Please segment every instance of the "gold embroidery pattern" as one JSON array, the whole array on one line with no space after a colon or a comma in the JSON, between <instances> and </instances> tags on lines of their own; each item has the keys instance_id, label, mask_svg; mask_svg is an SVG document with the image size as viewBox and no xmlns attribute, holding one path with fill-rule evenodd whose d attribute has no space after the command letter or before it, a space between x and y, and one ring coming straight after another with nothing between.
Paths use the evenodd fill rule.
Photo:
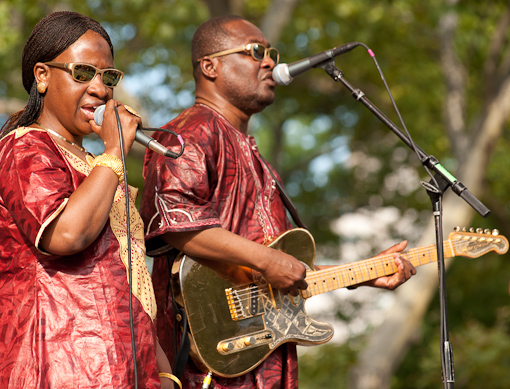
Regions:
<instances>
[{"instance_id":1,"label":"gold embroidery pattern","mask_svg":"<svg viewBox=\"0 0 510 389\"><path fill-rule=\"evenodd\" d=\"M146 265L143 222L136 208L135 202L137 190L135 188L129 187L129 206L131 233L132 237L131 241L132 261L132 287L133 293L140 301L144 309L153 320L156 316L156 305L154 292L151 277ZM126 212L125 201L124 182L118 186L110 214L110 225L120 245L121 251L121 258L127 269L128 267L128 246L126 224L127 217Z\"/></svg>"},{"instance_id":2,"label":"gold embroidery pattern","mask_svg":"<svg viewBox=\"0 0 510 389\"><path fill-rule=\"evenodd\" d=\"M65 148L59 145L58 146L59 148L73 168L87 176L89 175L92 169L89 163L86 162L79 158L74 154ZM87 154L87 162L88 160L89 154L88 156Z\"/></svg>"}]
</instances>

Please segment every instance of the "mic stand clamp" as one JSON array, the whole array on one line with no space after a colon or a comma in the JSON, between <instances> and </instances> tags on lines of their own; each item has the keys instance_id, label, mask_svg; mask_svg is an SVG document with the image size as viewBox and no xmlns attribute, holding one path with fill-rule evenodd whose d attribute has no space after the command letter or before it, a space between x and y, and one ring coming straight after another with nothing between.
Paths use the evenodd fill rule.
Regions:
<instances>
[{"instance_id":1,"label":"mic stand clamp","mask_svg":"<svg viewBox=\"0 0 510 389\"><path fill-rule=\"evenodd\" d=\"M422 184L431 199L436 233L436 243L438 263L441 321L441 360L443 376L443 383L445 388L453 388L454 382L454 368L452 348L448 337L448 317L446 299L446 291L443 244L442 217L442 196L445 190L449 187L482 216L486 217L490 214L490 210L468 191L466 187L452 175L432 156L427 154L421 149L393 123L374 105L367 99L362 91L353 87L350 83L346 81L343 72L336 67L332 58L314 66L324 69L336 82L340 82L349 89L356 100L362 103L378 118L388 127L409 147L416 152L423 166L434 171L434 175L430 182Z\"/></svg>"}]
</instances>

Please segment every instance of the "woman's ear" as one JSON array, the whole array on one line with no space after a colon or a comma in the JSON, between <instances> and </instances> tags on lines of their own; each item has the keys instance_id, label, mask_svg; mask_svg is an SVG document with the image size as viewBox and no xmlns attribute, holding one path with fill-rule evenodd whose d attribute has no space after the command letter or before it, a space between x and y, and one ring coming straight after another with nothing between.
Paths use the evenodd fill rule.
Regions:
<instances>
[{"instance_id":1,"label":"woman's ear","mask_svg":"<svg viewBox=\"0 0 510 389\"><path fill-rule=\"evenodd\" d=\"M50 77L49 74L49 67L43 63L41 62L37 62L34 66L34 76L37 84L37 88L39 92L41 94L45 92L48 86Z\"/></svg>"}]
</instances>

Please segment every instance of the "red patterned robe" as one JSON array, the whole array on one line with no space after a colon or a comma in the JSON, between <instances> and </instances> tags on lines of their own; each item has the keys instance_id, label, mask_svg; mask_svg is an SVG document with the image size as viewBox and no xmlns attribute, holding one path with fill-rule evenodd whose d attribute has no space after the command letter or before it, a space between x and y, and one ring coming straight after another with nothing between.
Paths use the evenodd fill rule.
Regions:
<instances>
[{"instance_id":1,"label":"red patterned robe","mask_svg":"<svg viewBox=\"0 0 510 389\"><path fill-rule=\"evenodd\" d=\"M45 229L64 209L70 196L92 170L88 164L57 145L46 132L33 128L19 128L0 140L0 387L16 389L25 388L104 388L113 389L134 387L134 375L131 340L128 281L126 267L126 245L124 184L119 185L109 221L95 242L78 254L71 256L57 256L44 253L40 246L40 239ZM140 275L133 275L133 310L139 385L146 388L160 388L155 352L156 335L150 312L155 316L155 303L149 274L144 261L145 253L142 222L133 204L135 193L131 193L132 217L133 269Z\"/></svg>"},{"instance_id":2,"label":"red patterned robe","mask_svg":"<svg viewBox=\"0 0 510 389\"><path fill-rule=\"evenodd\" d=\"M266 166L262 163L253 137L246 136L236 129L220 114L204 105L196 104L164 127L173 130L182 136L185 143L184 155L175 160L168 159L150 151L145 155L144 170L145 185L142 197L141 212L146 230L146 242L149 254L156 255L153 272L153 279L158 307L157 329L160 342L173 364L173 318L171 296L167 295L169 269L165 256L158 256L173 249L159 238L163 233L200 230L215 227L221 227L251 240L263 244L292 227L286 215L286 210L272 177ZM245 375L230 379L213 376L214 388L297 388L297 363L296 346L292 344L283 344L255 369ZM204 375L189 361L182 381L185 388L200 388ZM176 146L172 139L164 133L156 133L154 137L166 147Z\"/></svg>"}]
</instances>

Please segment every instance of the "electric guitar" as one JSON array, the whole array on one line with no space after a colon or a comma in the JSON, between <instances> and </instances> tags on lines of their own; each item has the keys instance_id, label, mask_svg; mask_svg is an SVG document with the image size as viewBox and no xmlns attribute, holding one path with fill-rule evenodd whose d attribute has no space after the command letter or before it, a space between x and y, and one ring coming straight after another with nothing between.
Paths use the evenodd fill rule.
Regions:
<instances>
[{"instance_id":1,"label":"electric guitar","mask_svg":"<svg viewBox=\"0 0 510 389\"><path fill-rule=\"evenodd\" d=\"M317 321L307 315L304 308L304 301L312 296L357 284L383 276L391 275L397 272L393 254L379 256L318 271L313 270L316 250L313 238L306 229L295 228L284 233L267 245L293 256L309 267L306 278L309 287L298 296L281 295L258 275L252 274L250 269L221 264L214 262L214 266L207 266L203 261L182 255L175 261L172 270L172 286L176 302L185 308L188 319L191 347L190 354L196 365L204 371L225 377L236 377L252 370L268 357L275 348L288 341L304 345L323 344L333 337L333 329L330 324ZM457 231L450 233L448 240L443 242L444 258L459 256L475 258L492 251L502 254L508 251L508 239L496 232L478 230L474 232ZM401 256L409 261L416 267L437 261L436 245L429 245L400 252Z\"/></svg>"}]
</instances>

